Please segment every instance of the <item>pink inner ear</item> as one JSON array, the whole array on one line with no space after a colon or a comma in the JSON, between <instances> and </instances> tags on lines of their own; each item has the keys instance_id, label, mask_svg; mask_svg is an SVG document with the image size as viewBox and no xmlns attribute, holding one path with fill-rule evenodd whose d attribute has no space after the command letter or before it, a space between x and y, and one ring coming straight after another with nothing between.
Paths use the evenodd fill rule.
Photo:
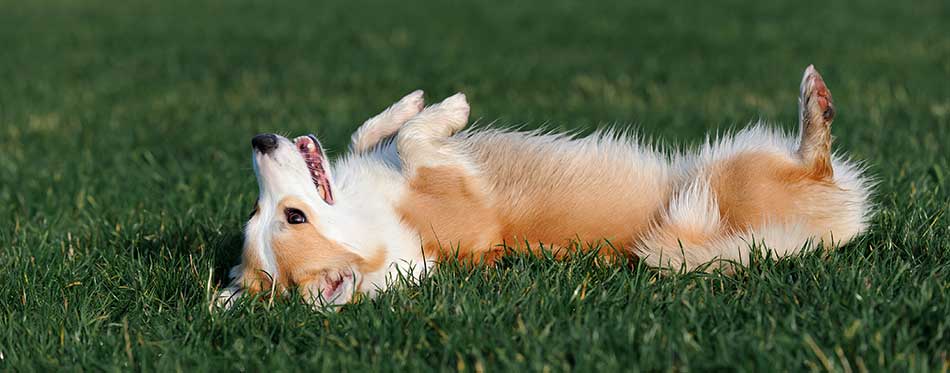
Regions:
<instances>
[{"instance_id":1,"label":"pink inner ear","mask_svg":"<svg viewBox=\"0 0 950 373\"><path fill-rule=\"evenodd\" d=\"M318 192L323 200L328 204L333 205L334 201L331 186L327 162L324 152L320 144L312 134L307 136L301 136L295 139L294 142L306 163L312 180Z\"/></svg>"}]
</instances>

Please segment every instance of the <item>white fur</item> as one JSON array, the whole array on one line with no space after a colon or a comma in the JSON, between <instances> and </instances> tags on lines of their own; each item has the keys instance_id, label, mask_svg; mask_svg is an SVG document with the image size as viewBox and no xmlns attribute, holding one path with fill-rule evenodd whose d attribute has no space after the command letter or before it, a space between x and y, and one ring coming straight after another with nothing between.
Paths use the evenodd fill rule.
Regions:
<instances>
[{"instance_id":1,"label":"white fur","mask_svg":"<svg viewBox=\"0 0 950 373\"><path fill-rule=\"evenodd\" d=\"M796 160L800 140L759 123L734 133L708 140L696 150L662 152L632 136L608 130L580 139L566 135L496 130L463 130L470 110L463 94L453 96L416 114L408 115L422 106L422 91L416 91L366 123L353 137L353 151L331 166L336 204L325 204L313 186L304 163L291 142L281 137L281 146L272 157L255 153L254 163L261 189L260 213L248 222L245 232L248 241L255 242L265 271L279 279L267 231L273 228L273 206L286 196L297 196L317 212L314 223L323 235L365 259L378 247L386 247L385 265L374 273L358 273L362 286L356 290L371 296L388 287L397 272L419 278L436 263L423 255L420 233L405 225L396 209L407 193L409 180L419 166L459 165L478 178L494 201L515 211L528 193L559 193L564 189L581 193L609 184L609 190L641 201L642 213L656 217L656 227L671 225L713 238L700 244L680 243L666 231L655 229L642 233L634 247L627 247L650 265L676 268L683 266L689 269L717 259L748 263L752 245L763 244L779 257L794 254L819 242L833 245L846 242L867 229L872 210L869 201L872 185L861 167L836 154L832 159L835 185L841 189L830 195L832 199L808 212L834 217L818 227L793 217L779 221L762 221L743 231L724 234L717 198L709 183L715 165L745 152L762 152ZM220 295L219 301L228 306L240 292L240 278ZM501 176L515 173L524 178L520 181ZM240 265L232 271L232 276L240 276Z\"/></svg>"},{"instance_id":2,"label":"white fur","mask_svg":"<svg viewBox=\"0 0 950 373\"><path fill-rule=\"evenodd\" d=\"M716 260L723 260L748 263L753 246L768 250L778 257L792 255L821 244L836 245L846 242L867 229L873 211L869 201L873 184L864 174L864 168L836 154L832 160L835 172L834 182L841 190L823 205L814 207L823 210L814 212L834 216L822 230L809 229L807 223L800 221L763 222L748 230L716 239L704 245L671 247L662 243L664 237L647 236L636 250L637 254L650 265L677 268L684 265L688 268ZM706 141L697 152L680 153L674 156L673 165L682 180L668 208L663 214L664 222L682 227L693 227L712 236L720 229L720 216L715 195L709 192L708 179L715 165L745 152L766 152L795 160L800 140L759 122L733 134Z\"/></svg>"},{"instance_id":3,"label":"white fur","mask_svg":"<svg viewBox=\"0 0 950 373\"><path fill-rule=\"evenodd\" d=\"M434 264L433 258L424 258L418 234L403 224L394 208L405 194L406 180L401 171L393 143L386 143L367 153L349 155L334 165L337 192L340 196L324 232L327 237L342 243L364 257L368 257L367 249L386 247L387 257L382 271L363 274L363 286L360 290L374 296L378 289L385 289L398 272L419 276Z\"/></svg>"},{"instance_id":4,"label":"white fur","mask_svg":"<svg viewBox=\"0 0 950 373\"><path fill-rule=\"evenodd\" d=\"M416 90L402 98L394 104L379 114L365 121L351 137L351 151L354 153L362 153L371 149L377 145L383 140L394 135L403 125L407 121L416 115L423 109L424 103L424 92L421 90Z\"/></svg>"}]
</instances>

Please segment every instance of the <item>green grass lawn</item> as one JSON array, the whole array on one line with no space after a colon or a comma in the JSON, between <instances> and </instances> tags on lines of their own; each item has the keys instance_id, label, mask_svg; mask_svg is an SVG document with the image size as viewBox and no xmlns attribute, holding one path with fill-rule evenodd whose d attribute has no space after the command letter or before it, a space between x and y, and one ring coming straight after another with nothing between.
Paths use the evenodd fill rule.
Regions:
<instances>
[{"instance_id":1,"label":"green grass lawn","mask_svg":"<svg viewBox=\"0 0 950 373\"><path fill-rule=\"evenodd\" d=\"M0 370L104 369L187 370L511 370L549 371L610 369L657 370L948 370L950 354L950 4L943 0L825 2L821 1L697 2L638 1L601 4L567 1L339 1L317 4L306 1L28 1L0 0ZM834 95L839 113L835 122L836 148L866 163L880 183L874 199L879 208L869 234L838 250L777 261L761 259L732 277L701 274L662 276L647 267L596 266L589 257L565 262L513 256L491 270L446 266L424 281L345 308L341 313L321 314L293 301L245 304L231 312L209 312L210 288L219 285L240 251L242 224L256 197L248 140L257 132L317 133L333 155L342 152L351 131L368 117L414 88L425 89L430 100L465 91L478 121L587 132L608 125L636 127L646 136L677 144L698 144L707 131L720 131L762 118L792 130L797 125L796 102L800 75L809 62L818 65Z\"/></svg>"}]
</instances>

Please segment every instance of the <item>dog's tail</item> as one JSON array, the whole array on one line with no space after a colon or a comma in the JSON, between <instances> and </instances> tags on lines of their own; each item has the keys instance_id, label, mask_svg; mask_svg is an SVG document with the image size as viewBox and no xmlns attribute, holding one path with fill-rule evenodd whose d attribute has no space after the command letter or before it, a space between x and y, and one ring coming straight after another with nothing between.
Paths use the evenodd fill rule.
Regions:
<instances>
[{"instance_id":1,"label":"dog's tail","mask_svg":"<svg viewBox=\"0 0 950 373\"><path fill-rule=\"evenodd\" d=\"M806 69L801 85L800 108L800 136L797 141L777 132L757 126L707 145L684 166L691 176L680 185L652 228L638 239L634 252L647 263L654 266L691 270L712 261L710 268L731 268L733 263L748 263L754 250L758 248L777 257L792 255L820 243L828 245L843 244L866 229L871 213L869 198L871 186L861 167L832 154L830 126L835 113L830 93L821 77L812 65Z\"/></svg>"}]
</instances>

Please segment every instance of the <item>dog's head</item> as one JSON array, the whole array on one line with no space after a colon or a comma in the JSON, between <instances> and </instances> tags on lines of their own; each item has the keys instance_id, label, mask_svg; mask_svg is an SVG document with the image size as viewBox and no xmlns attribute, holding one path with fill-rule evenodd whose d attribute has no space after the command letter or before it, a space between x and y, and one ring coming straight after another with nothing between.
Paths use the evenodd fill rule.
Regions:
<instances>
[{"instance_id":1,"label":"dog's head","mask_svg":"<svg viewBox=\"0 0 950 373\"><path fill-rule=\"evenodd\" d=\"M349 302L360 287L360 272L371 258L365 258L339 239L334 227L339 215L334 197L334 181L327 158L319 141L312 135L298 137L292 141L274 134L261 134L253 138L253 163L260 190L260 195L246 227L244 267L253 273L245 273L244 279L249 289L265 289L272 287L280 291L293 286L300 287L307 297L323 304L343 304Z\"/></svg>"},{"instance_id":2,"label":"dog's head","mask_svg":"<svg viewBox=\"0 0 950 373\"><path fill-rule=\"evenodd\" d=\"M246 227L242 264L233 275L238 286L250 292L272 289L281 292L290 287L298 287L304 296L319 305L338 305L350 302L356 293L373 294L387 268L387 251L384 245L357 240L375 233L353 211L366 201L352 201L339 191L332 174L330 164L320 143L314 135L300 136L293 140L273 134L260 134L252 139L252 160L260 191L259 197ZM351 152L355 154L371 151L384 139L393 136L403 124L423 108L423 92L415 91L363 124L353 136Z\"/></svg>"}]
</instances>

